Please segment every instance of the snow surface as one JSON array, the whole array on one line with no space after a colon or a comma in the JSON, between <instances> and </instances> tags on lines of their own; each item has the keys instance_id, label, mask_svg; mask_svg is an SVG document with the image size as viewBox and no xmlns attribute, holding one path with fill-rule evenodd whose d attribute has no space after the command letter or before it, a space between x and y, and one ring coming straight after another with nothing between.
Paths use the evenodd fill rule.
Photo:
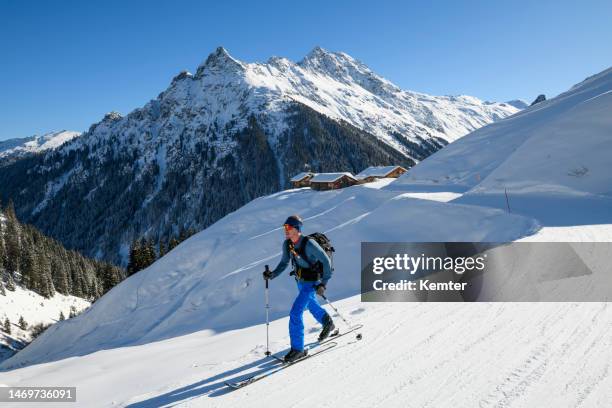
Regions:
<instances>
[{"instance_id":1,"label":"snow surface","mask_svg":"<svg viewBox=\"0 0 612 408\"><path fill-rule=\"evenodd\" d=\"M43 297L32 291L26 289L17 284L14 292L6 289L6 296L0 295L0 320L4 321L7 317L11 322L16 324L22 315L29 325L33 325L39 323L53 323L57 321L62 311L67 319L70 312L70 308L74 307L78 313L92 304L84 299L73 296L68 296L57 293L52 297L48 299Z\"/></svg>"},{"instance_id":2,"label":"snow surface","mask_svg":"<svg viewBox=\"0 0 612 408\"><path fill-rule=\"evenodd\" d=\"M6 295L0 295L0 323L4 323L5 319L8 318L12 324L11 329L12 333L8 336L5 332L0 332L0 346L8 347L10 349L14 349L15 342L27 343L32 339L29 330L21 330L17 325L22 315L29 327L40 323L47 324L52 324L57 322L61 311L67 319L70 314L71 306L78 313L90 306L90 303L84 299L73 296L66 296L56 292L54 296L48 299L43 297L32 291L24 288L19 285L15 285L15 291L5 290ZM4 358L0 352L0 363Z\"/></svg>"},{"instance_id":3,"label":"snow surface","mask_svg":"<svg viewBox=\"0 0 612 408\"><path fill-rule=\"evenodd\" d=\"M612 357L612 308L606 303L360 303L357 295L334 304L351 322L364 324L362 341L356 341L352 335L345 336L336 349L238 391L229 391L223 381L236 381L270 368L270 362L265 357L265 324L215 334L204 331L144 345L103 350L84 356L0 373L0 384L22 386L39 384L77 387L78 406L97 407L155 407L182 406L205 407L313 407L357 407L497 407L504 406L605 407L612 398L612 376L609 368ZM287 317L270 322L271 351L281 353L287 351ZM313 318L306 313L306 327L316 327ZM313 341L317 332L307 332L307 341ZM278 301L273 290L272 302ZM263 317L261 301L258 309Z\"/></svg>"},{"instance_id":4,"label":"snow surface","mask_svg":"<svg viewBox=\"0 0 612 408\"><path fill-rule=\"evenodd\" d=\"M323 231L333 240L336 249L334 285L330 285L329 292L333 298L343 298L360 292L360 258L353 255L359 253L361 241L511 241L536 232L539 227L538 221L489 208L468 206L411 198L395 192L355 185L346 189L319 192L306 188L290 190L257 199L184 242L149 268L127 279L100 299L88 310L78 317L54 326L22 352L8 361L4 367L54 360L94 352L99 349L146 343L202 330L220 331L243 327L259 322L261 318L260 304L262 289L261 271L266 263L274 267L279 257L283 240L282 223L287 214L301 214L306 232ZM273 318L286 316L295 293L293 279L285 275L275 281L275 302L270 311Z\"/></svg>"},{"instance_id":5,"label":"snow surface","mask_svg":"<svg viewBox=\"0 0 612 408\"><path fill-rule=\"evenodd\" d=\"M449 186L470 190L470 194L501 194L506 190L515 193L612 194L612 181L609 175L610 152L612 141L610 137L612 98L612 67L554 98L533 106L513 116L476 131L430 156L427 160L401 177L397 185L443 188Z\"/></svg>"},{"instance_id":6,"label":"snow surface","mask_svg":"<svg viewBox=\"0 0 612 408\"><path fill-rule=\"evenodd\" d=\"M513 116L478 130L439 151L401 177L389 187L399 191L450 191L464 193L456 202L508 209L513 212L537 218L543 225L550 226L604 224L612 223L612 180L610 176L612 144L611 130L612 126L612 68L591 77L555 98L542 102Z\"/></svg>"},{"instance_id":7,"label":"snow surface","mask_svg":"<svg viewBox=\"0 0 612 408\"><path fill-rule=\"evenodd\" d=\"M36 153L56 148L73 139L81 135L80 132L62 130L58 132L52 132L39 136L35 135L30 137L17 139L12 139L4 141L0 141L0 159L11 157L16 157L31 153Z\"/></svg>"},{"instance_id":8,"label":"snow surface","mask_svg":"<svg viewBox=\"0 0 612 408\"><path fill-rule=\"evenodd\" d=\"M529 107L529 103L526 102L526 101L519 99L515 100L507 101L505 103L512 106L516 107L516 108L521 110L526 108Z\"/></svg>"}]
</instances>

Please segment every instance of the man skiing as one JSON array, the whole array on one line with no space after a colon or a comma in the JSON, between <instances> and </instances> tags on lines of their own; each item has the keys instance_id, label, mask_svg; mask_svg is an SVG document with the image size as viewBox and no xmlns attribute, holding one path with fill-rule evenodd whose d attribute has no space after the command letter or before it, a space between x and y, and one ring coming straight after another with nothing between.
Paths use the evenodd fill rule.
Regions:
<instances>
[{"instance_id":1,"label":"man skiing","mask_svg":"<svg viewBox=\"0 0 612 408\"><path fill-rule=\"evenodd\" d=\"M302 224L301 218L296 215L289 216L283 226L286 239L283 243L282 257L275 270L263 272L264 279L274 279L284 271L291 260L294 271L290 274L295 275L299 292L290 311L289 330L291 341L291 349L284 357L285 361L290 362L306 356L308 351L304 349L304 329L303 314L306 307L316 320L324 326L319 337L319 342L327 337L336 328L331 317L321 306L318 302L315 294L324 295L327 283L331 277L332 271L330 259L322 248L315 240L301 234Z\"/></svg>"}]
</instances>

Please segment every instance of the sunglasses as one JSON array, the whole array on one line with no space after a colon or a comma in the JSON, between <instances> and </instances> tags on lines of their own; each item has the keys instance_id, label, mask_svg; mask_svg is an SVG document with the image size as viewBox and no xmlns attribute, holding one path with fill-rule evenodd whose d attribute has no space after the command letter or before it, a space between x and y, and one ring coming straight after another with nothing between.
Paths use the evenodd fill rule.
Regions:
<instances>
[{"instance_id":1,"label":"sunglasses","mask_svg":"<svg viewBox=\"0 0 612 408\"><path fill-rule=\"evenodd\" d=\"M295 228L293 228L293 227L287 224L284 224L283 226L285 231L289 231Z\"/></svg>"}]
</instances>

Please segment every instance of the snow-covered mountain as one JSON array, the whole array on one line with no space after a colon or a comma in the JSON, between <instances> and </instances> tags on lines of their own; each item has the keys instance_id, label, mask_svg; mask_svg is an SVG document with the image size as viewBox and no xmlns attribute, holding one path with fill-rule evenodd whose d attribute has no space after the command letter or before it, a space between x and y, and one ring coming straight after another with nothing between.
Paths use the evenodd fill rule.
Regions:
<instances>
[{"instance_id":1,"label":"snow-covered mountain","mask_svg":"<svg viewBox=\"0 0 612 408\"><path fill-rule=\"evenodd\" d=\"M528 107L529 105L526 101L519 99L515 99L517 100L513 100L505 102L507 104L513 106L518 109L522 110Z\"/></svg>"},{"instance_id":2,"label":"snow-covered mountain","mask_svg":"<svg viewBox=\"0 0 612 408\"><path fill-rule=\"evenodd\" d=\"M445 145L474 129L517 112L516 108L506 104L484 103L471 96L437 97L402 90L346 54L329 52L317 47L298 64L282 58L271 58L267 63L244 63L230 56L224 48L218 48L198 68L195 75L184 72L175 77L168 88L155 99L124 117L112 112L81 136L40 157L30 157L0 170L0 198L13 198L19 217L69 246L92 256L125 263L130 242L143 236L157 241L168 240L187 227L200 230L256 197L278 191L288 185L289 178L302 170L359 172L370 165L401 165L409 167Z\"/></svg>"},{"instance_id":3,"label":"snow-covered mountain","mask_svg":"<svg viewBox=\"0 0 612 408\"><path fill-rule=\"evenodd\" d=\"M235 101L243 99L238 96L248 94L246 105L253 111L258 111L261 107L282 113L284 103L296 101L332 118L345 121L378 137L415 159L420 159L406 145L406 140L419 145L423 140L438 139L450 142L481 126L514 113L519 110L506 104L484 103L476 98L468 96L433 96L403 90L370 70L367 66L342 52L329 52L316 46L301 62L294 63L284 58L273 57L266 63L245 64L232 58L224 48L217 49L198 70L191 82L196 82L204 76L206 82L232 84L222 90L228 99L215 97L215 100ZM227 121L239 116L240 105L234 104L229 112L225 110ZM231 75L224 69L228 65L232 66ZM228 76L240 80L234 83ZM255 92L245 92L245 88L255 90Z\"/></svg>"},{"instance_id":4,"label":"snow-covered mountain","mask_svg":"<svg viewBox=\"0 0 612 408\"><path fill-rule=\"evenodd\" d=\"M262 272L264 265L278 262L283 238L281 224L288 214L299 213L305 218L305 232L324 231L336 246L334 275L327 288L331 299L349 298L360 291L360 243L367 240L388 242L554 240L612 240L612 218L590 212L594 225L586 227L582 213L591 211L594 203L610 203L608 162L602 159L610 156L612 71L608 69L555 98L529 108L525 112L473 133L418 164L401 178L324 192L304 188L284 191L256 199L181 244L159 261L115 287L79 317L52 327L21 353L1 365L0 382L24 385L60 377L65 383L78 384L85 400L92 405L164 406L183 403L205 406L275 406L286 400L288 388L306 406L347 402L357 406L404 406L407 400L431 406L534 406L604 406L610 398L610 325L612 315L606 303L560 304L515 303L445 304L360 304L357 296L336 303L349 319L366 324L363 341L350 344L343 340L338 350L301 364L308 370L287 369L271 380L253 384L252 392L229 393L222 382L270 369L264 357L265 339ZM295 293L295 282L285 274L272 281L271 318L286 317ZM272 351L282 351L287 343L285 318L271 323ZM500 177L511 192L512 213L486 198L498 196ZM609 274L609 265L597 265L590 275L564 280L568 287ZM571 172L570 152L579 160L588 160L588 173ZM147 376L134 387L134 373L161 372L159 376ZM531 206L515 207L516 196L529 198ZM550 202L560 209L571 203L571 211L551 211ZM101 392L121 383L112 396ZM323 384L320 393L311 389ZM481 199L465 204L473 196Z\"/></svg>"},{"instance_id":5,"label":"snow-covered mountain","mask_svg":"<svg viewBox=\"0 0 612 408\"><path fill-rule=\"evenodd\" d=\"M62 130L58 132L52 132L42 135L36 135L31 137L10 139L2 141L0 141L0 160L15 159L31 153L38 153L50 149L54 149L71 140L81 135L80 132Z\"/></svg>"}]
</instances>

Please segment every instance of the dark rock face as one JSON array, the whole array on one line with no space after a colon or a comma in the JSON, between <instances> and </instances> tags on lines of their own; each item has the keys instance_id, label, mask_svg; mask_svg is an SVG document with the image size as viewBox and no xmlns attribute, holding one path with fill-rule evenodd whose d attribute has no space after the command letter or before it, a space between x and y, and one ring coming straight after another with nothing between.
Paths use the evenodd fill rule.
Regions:
<instances>
[{"instance_id":1,"label":"dark rock face","mask_svg":"<svg viewBox=\"0 0 612 408\"><path fill-rule=\"evenodd\" d=\"M5 203L10 196L15 202L20 218L59 240L72 249L76 249L88 255L124 264L126 248L133 239L146 236L157 241L178 235L180 230L190 228L200 230L255 198L287 188L289 178L309 164L312 171L348 171L357 172L370 165L400 164L405 167L413 165L413 161L373 136L348 124L334 121L303 105L295 103L288 108L289 128L280 136L277 146L270 146L269 136L261 125L267 118L251 116L247 127L235 133L220 130L166 135L158 129L156 138L150 135L158 125L155 121L139 128L140 138L124 139L125 130L116 117L103 119L115 123L114 127L93 126L90 132L105 131L105 136L92 144L70 144L64 149L23 159L4 167L0 173L0 195ZM88 140L93 134L82 135L82 140Z\"/></svg>"},{"instance_id":2,"label":"dark rock face","mask_svg":"<svg viewBox=\"0 0 612 408\"><path fill-rule=\"evenodd\" d=\"M532 106L538 103L542 102L546 100L546 98L544 94L539 94L536 99L532 102L530 106Z\"/></svg>"}]
</instances>

